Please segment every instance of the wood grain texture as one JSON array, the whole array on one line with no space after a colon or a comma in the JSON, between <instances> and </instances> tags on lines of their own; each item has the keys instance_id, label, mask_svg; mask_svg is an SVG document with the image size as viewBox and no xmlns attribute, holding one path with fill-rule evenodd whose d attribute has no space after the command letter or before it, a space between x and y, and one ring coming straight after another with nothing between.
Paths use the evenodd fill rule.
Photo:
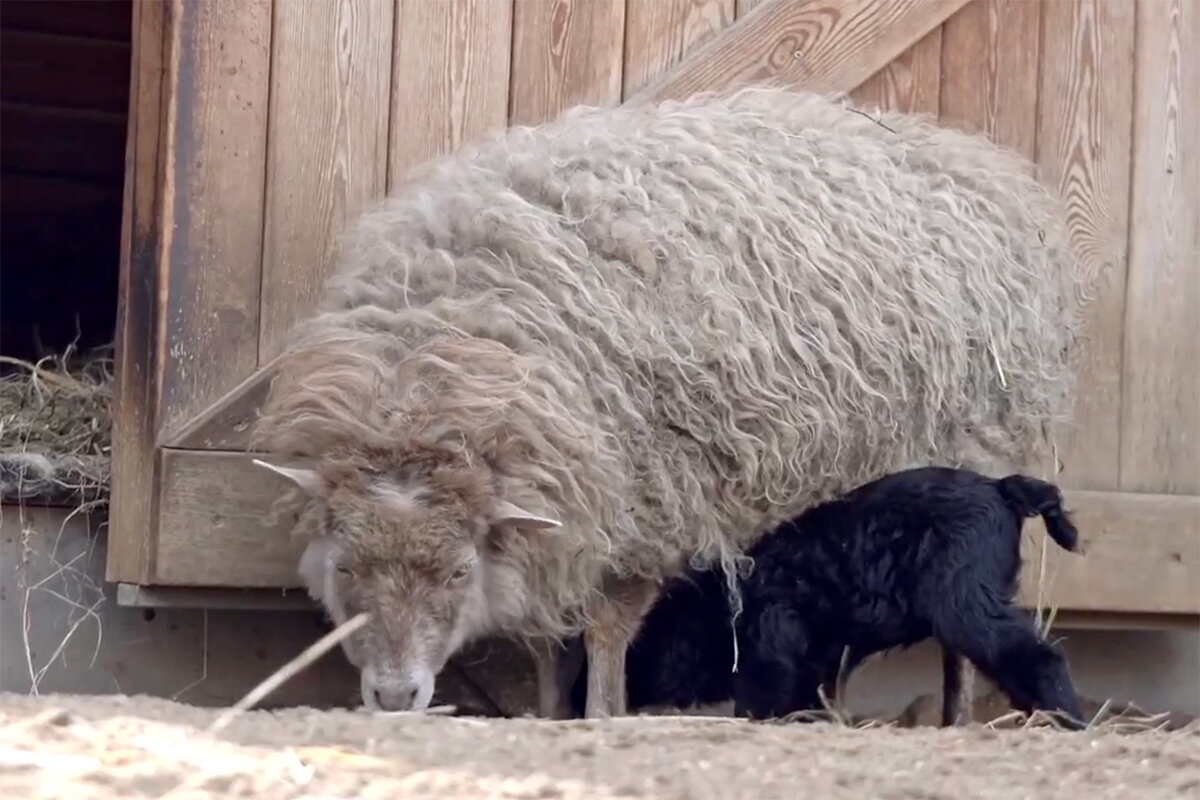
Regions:
<instances>
[{"instance_id":1,"label":"wood grain texture","mask_svg":"<svg viewBox=\"0 0 1200 800\"><path fill-rule=\"evenodd\" d=\"M942 28L938 27L926 34L923 38L852 91L850 96L858 105L906 113L926 113L935 117L939 114L941 70Z\"/></svg>"},{"instance_id":2,"label":"wood grain texture","mask_svg":"<svg viewBox=\"0 0 1200 800\"><path fill-rule=\"evenodd\" d=\"M454 0L450 2L430 2L426 0L398 0L395 51L393 67L388 190L395 190L409 170L439 155L454 152L463 145L505 125L508 111L512 33L512 0Z\"/></svg>"},{"instance_id":3,"label":"wood grain texture","mask_svg":"<svg viewBox=\"0 0 1200 800\"><path fill-rule=\"evenodd\" d=\"M1065 490L1064 495L1080 533L1084 555L1066 553L1050 540L1047 544L1047 604L1078 611L1200 614L1200 585L1195 576L1200 573L1200 497ZM1037 577L1045 528L1039 518L1026 524L1022 545L1023 567L1019 600L1031 606L1037 605Z\"/></svg>"},{"instance_id":4,"label":"wood grain texture","mask_svg":"<svg viewBox=\"0 0 1200 800\"><path fill-rule=\"evenodd\" d=\"M164 176L167 204L161 229L167 242L162 268L167 276L158 357L163 360L161 428L169 431L185 423L251 373L257 364L271 29L271 0L212 0L202 3L174 0L168 8L172 26L172 60L169 66L167 159Z\"/></svg>"},{"instance_id":5,"label":"wood grain texture","mask_svg":"<svg viewBox=\"0 0 1200 800\"><path fill-rule=\"evenodd\" d=\"M552 119L565 109L582 104L598 106L613 105L621 101L625 21L625 0L517 0L514 9L512 36L512 76L508 123L515 125L534 125Z\"/></svg>"},{"instance_id":6,"label":"wood grain texture","mask_svg":"<svg viewBox=\"0 0 1200 800\"><path fill-rule=\"evenodd\" d=\"M1196 146L1200 123L1200 4L1189 0L1158 0L1137 4L1137 26L1131 239L1126 298L1121 434L1121 487L1130 491L1200 494L1200 147Z\"/></svg>"},{"instance_id":7,"label":"wood grain texture","mask_svg":"<svg viewBox=\"0 0 1200 800\"><path fill-rule=\"evenodd\" d=\"M161 203L161 153L165 134L166 108L164 101L167 30L164 5L156 3L138 3L134 10L130 88L132 100L128 121L117 317L111 492L106 569L107 581L145 582L150 576L151 551L157 535L156 508L159 487L156 483L154 455L157 414L158 356L157 347Z\"/></svg>"},{"instance_id":8,"label":"wood grain texture","mask_svg":"<svg viewBox=\"0 0 1200 800\"><path fill-rule=\"evenodd\" d=\"M943 122L971 131L981 132L1031 159L1036 155L1040 3L1027 0L975 0L945 22L943 27L940 115Z\"/></svg>"},{"instance_id":9,"label":"wood grain texture","mask_svg":"<svg viewBox=\"0 0 1200 800\"><path fill-rule=\"evenodd\" d=\"M384 194L387 174L388 118L392 56L393 8L391 3L324 0L317 2L279 2L274 8L266 197L258 358L260 364L278 354L294 324L314 308L333 259L336 242L346 223Z\"/></svg>"},{"instance_id":10,"label":"wood grain texture","mask_svg":"<svg viewBox=\"0 0 1200 800\"><path fill-rule=\"evenodd\" d=\"M287 487L282 479L250 463L249 454L166 450L163 455L163 502L155 582L168 585L296 588L300 582L295 572L301 548L289 537L294 518L270 519L270 501ZM1200 569L1200 498L1068 491L1067 500L1076 517L1087 551L1084 556L1059 552L1050 554L1051 601L1064 609L1169 613L1200 613L1200 586L1192 578ZM1022 598L1035 587L1042 526L1039 520L1026 526Z\"/></svg>"},{"instance_id":11,"label":"wood grain texture","mask_svg":"<svg viewBox=\"0 0 1200 800\"><path fill-rule=\"evenodd\" d=\"M750 11L764 2L771 2L771 0L736 0L735 5L735 9L736 17L739 19Z\"/></svg>"},{"instance_id":12,"label":"wood grain texture","mask_svg":"<svg viewBox=\"0 0 1200 800\"><path fill-rule=\"evenodd\" d=\"M694 48L705 43L733 21L735 9L734 0L628 0L626 11L626 34L624 60L623 97L627 98L672 67Z\"/></svg>"},{"instance_id":13,"label":"wood grain texture","mask_svg":"<svg viewBox=\"0 0 1200 800\"><path fill-rule=\"evenodd\" d=\"M300 584L296 569L304 546L290 536L298 518L293 513L272 518L271 501L289 488L278 476L251 463L251 454L165 449L161 450L161 506L153 583L169 585L297 588Z\"/></svg>"},{"instance_id":14,"label":"wood grain texture","mask_svg":"<svg viewBox=\"0 0 1200 800\"><path fill-rule=\"evenodd\" d=\"M1135 0L1064 0L1042 4L1042 43L1037 144L1039 176L1063 200L1069 239L1083 282L1085 326L1081 339L1084 348L1072 424L1058 436L1059 458L1065 468L1058 481L1078 489L1119 489L1120 404L1129 198L1135 14Z\"/></svg>"},{"instance_id":15,"label":"wood grain texture","mask_svg":"<svg viewBox=\"0 0 1200 800\"><path fill-rule=\"evenodd\" d=\"M812 0L805 2L770 0L750 10L710 44L699 48L664 78L655 82L629 100L636 103L685 98L699 91L722 90L753 83L767 83L796 86L816 91L851 91L963 7L969 0Z\"/></svg>"},{"instance_id":16,"label":"wood grain texture","mask_svg":"<svg viewBox=\"0 0 1200 800\"><path fill-rule=\"evenodd\" d=\"M162 446L180 449L217 450L246 452L249 447L250 430L258 411L266 400L275 371L278 357L261 367L242 383L191 420L169 439L162 441Z\"/></svg>"}]
</instances>

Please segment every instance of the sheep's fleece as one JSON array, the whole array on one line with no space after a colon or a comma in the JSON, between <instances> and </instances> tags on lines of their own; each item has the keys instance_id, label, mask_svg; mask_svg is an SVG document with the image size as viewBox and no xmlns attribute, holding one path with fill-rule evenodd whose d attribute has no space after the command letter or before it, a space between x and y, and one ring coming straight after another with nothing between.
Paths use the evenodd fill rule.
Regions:
<instances>
[{"instance_id":1,"label":"sheep's fleece","mask_svg":"<svg viewBox=\"0 0 1200 800\"><path fill-rule=\"evenodd\" d=\"M369 463L371 451L451 447L489 465L512 501L565 523L551 535L517 537L506 544L529 579L535 607L515 635L562 634L581 629L580 610L606 574L659 578L683 567L721 562L729 574L759 534L793 513L908 464L972 465L995 456L1017 466L1045 456L1053 424L1070 406L1075 288L1057 204L1032 177L1031 164L979 137L937 127L926 119L886 113L878 121L835 98L756 87L649 107L577 108L545 126L508 129L475 148L430 164L349 230L320 312L298 328L283 356L255 433L255 447L285 458Z\"/></svg>"}]
</instances>

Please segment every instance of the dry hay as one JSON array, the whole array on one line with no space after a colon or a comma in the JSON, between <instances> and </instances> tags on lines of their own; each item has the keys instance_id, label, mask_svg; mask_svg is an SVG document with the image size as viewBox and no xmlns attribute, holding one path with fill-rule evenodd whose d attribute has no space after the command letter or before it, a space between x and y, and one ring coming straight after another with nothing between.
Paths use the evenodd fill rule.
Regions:
<instances>
[{"instance_id":1,"label":"dry hay","mask_svg":"<svg viewBox=\"0 0 1200 800\"><path fill-rule=\"evenodd\" d=\"M1005 800L1013 797L1112 800L1190 797L1200 785L1199 730L1129 732L1099 727L1075 735L1041 727L1003 731L978 725L955 729L902 730L892 727L854 729L837 725L776 725L682 717L612 718L561 724L529 719L482 720L422 716L397 718L310 709L247 712L216 737L203 731L221 711L142 697L16 697L0 694L0 796L53 800L105 800L113 796L197 799L269 797L290 800L405 797L442 800L559 798L690 800L699 797L757 800L766 797L832 800L872 797L912 800L958 797Z\"/></svg>"},{"instance_id":2,"label":"dry hay","mask_svg":"<svg viewBox=\"0 0 1200 800\"><path fill-rule=\"evenodd\" d=\"M48 356L35 363L0 355L0 364L9 368L0 378L0 499L4 502L36 502L94 507L108 503L111 455L111 407L113 378L111 346L84 353L71 346L59 355Z\"/></svg>"}]
</instances>

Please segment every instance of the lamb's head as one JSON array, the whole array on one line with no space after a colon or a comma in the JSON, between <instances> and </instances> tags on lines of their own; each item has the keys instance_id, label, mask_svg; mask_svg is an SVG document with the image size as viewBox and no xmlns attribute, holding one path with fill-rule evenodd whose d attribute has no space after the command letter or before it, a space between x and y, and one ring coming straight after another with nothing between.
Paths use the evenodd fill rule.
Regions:
<instances>
[{"instance_id":1,"label":"lamb's head","mask_svg":"<svg viewBox=\"0 0 1200 800\"><path fill-rule=\"evenodd\" d=\"M559 521L534 514L499 496L490 470L436 460L400 468L366 469L325 463L314 469L287 468L256 462L293 482L318 503L321 513L319 531L301 558L300 573L312 595L321 602L337 625L363 611L371 616L364 627L343 641L346 656L361 672L362 701L369 708L387 710L423 709L433 696L435 678L451 655L469 639L496 629L522 612L525 589L520 573L496 545L500 535L528 535L533 530L559 527Z\"/></svg>"}]
</instances>

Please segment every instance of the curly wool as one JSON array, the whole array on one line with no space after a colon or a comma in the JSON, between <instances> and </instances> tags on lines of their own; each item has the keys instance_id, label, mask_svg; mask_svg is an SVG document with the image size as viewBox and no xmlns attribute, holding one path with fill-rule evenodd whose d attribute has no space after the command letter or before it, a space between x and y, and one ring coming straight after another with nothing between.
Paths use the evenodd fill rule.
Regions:
<instances>
[{"instance_id":1,"label":"curly wool","mask_svg":"<svg viewBox=\"0 0 1200 800\"><path fill-rule=\"evenodd\" d=\"M281 455L330 459L382 449L448 446L485 463L534 510L549 509L566 523L563 534L508 543L536 598L528 633L573 628L572 616L607 573L655 578L719 561L728 571L762 532L801 510L907 464L979 465L992 458L1018 466L1045 455L1049 426L1064 418L1072 386L1073 278L1058 208L1022 158L979 138L896 113L875 121L830 98L762 87L649 107L579 108L542 127L510 129L464 153L432 163L349 231L324 303L285 350L254 441Z\"/></svg>"}]
</instances>

